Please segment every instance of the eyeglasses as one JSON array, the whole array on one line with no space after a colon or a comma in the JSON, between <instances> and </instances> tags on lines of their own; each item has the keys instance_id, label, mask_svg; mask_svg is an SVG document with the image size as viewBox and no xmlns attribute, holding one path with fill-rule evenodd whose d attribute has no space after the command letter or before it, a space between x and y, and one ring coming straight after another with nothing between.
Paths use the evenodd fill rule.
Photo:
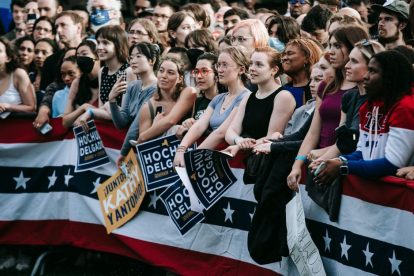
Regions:
<instances>
[{"instance_id":1,"label":"eyeglasses","mask_svg":"<svg viewBox=\"0 0 414 276\"><path fill-rule=\"evenodd\" d=\"M51 31L51 30L47 28L43 28L38 26L38 27L35 28L35 31L40 32L43 30L45 33L50 33Z\"/></svg>"},{"instance_id":2,"label":"eyeglasses","mask_svg":"<svg viewBox=\"0 0 414 276\"><path fill-rule=\"evenodd\" d=\"M306 4L310 5L310 3L304 0L289 0L289 3L293 5L297 3L300 3L302 5Z\"/></svg>"},{"instance_id":3,"label":"eyeglasses","mask_svg":"<svg viewBox=\"0 0 414 276\"><path fill-rule=\"evenodd\" d=\"M218 63L216 64L214 65L216 66L214 66L217 71L221 68L224 70L228 70L226 69L230 68L235 66L231 66L225 63L222 64Z\"/></svg>"},{"instance_id":4,"label":"eyeglasses","mask_svg":"<svg viewBox=\"0 0 414 276\"><path fill-rule=\"evenodd\" d=\"M137 54L139 55L133 56L132 55L127 58L128 63L130 63L135 59L140 59L144 57L145 56L141 55Z\"/></svg>"},{"instance_id":5,"label":"eyeglasses","mask_svg":"<svg viewBox=\"0 0 414 276\"><path fill-rule=\"evenodd\" d=\"M167 20L171 17L165 15L161 15L154 13L152 16L152 18L158 19L159 17L163 20Z\"/></svg>"},{"instance_id":6,"label":"eyeglasses","mask_svg":"<svg viewBox=\"0 0 414 276\"><path fill-rule=\"evenodd\" d=\"M210 70L207 68L202 68L200 69L195 69L191 71L191 75L194 79L195 78L199 75L197 74L201 74L201 78L202 76L203 78L209 74L207 73L213 72L217 72L214 70Z\"/></svg>"},{"instance_id":7,"label":"eyeglasses","mask_svg":"<svg viewBox=\"0 0 414 276\"><path fill-rule=\"evenodd\" d=\"M143 33L139 31L135 32L134 31L130 31L129 33L128 31L128 35L129 37L133 37L135 36L139 38L143 36L147 36L149 34L147 33Z\"/></svg>"},{"instance_id":8,"label":"eyeglasses","mask_svg":"<svg viewBox=\"0 0 414 276\"><path fill-rule=\"evenodd\" d=\"M240 36L238 37L233 36L231 37L230 38L231 44L234 44L236 41L241 44L248 39L252 39L254 37L244 37Z\"/></svg>"}]
</instances>

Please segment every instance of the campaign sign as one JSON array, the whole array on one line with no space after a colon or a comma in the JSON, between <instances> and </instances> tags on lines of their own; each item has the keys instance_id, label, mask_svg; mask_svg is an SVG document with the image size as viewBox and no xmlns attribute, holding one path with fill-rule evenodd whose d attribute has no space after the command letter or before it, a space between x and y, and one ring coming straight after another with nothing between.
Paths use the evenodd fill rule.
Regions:
<instances>
[{"instance_id":1,"label":"campaign sign","mask_svg":"<svg viewBox=\"0 0 414 276\"><path fill-rule=\"evenodd\" d=\"M147 191L152 191L169 185L179 179L179 177L173 167L173 162L177 148L181 141L174 135L170 136L162 137L137 145L137 149L139 160L144 177ZM194 144L187 150L191 150L195 149L196 145Z\"/></svg>"},{"instance_id":2,"label":"campaign sign","mask_svg":"<svg viewBox=\"0 0 414 276\"><path fill-rule=\"evenodd\" d=\"M326 274L318 249L313 241L307 228L306 227L305 216L301 197L301 193L297 193L295 197L286 205L287 240L290 256L298 269L301 276L326 276Z\"/></svg>"},{"instance_id":3,"label":"campaign sign","mask_svg":"<svg viewBox=\"0 0 414 276\"><path fill-rule=\"evenodd\" d=\"M132 148L125 159L125 173L121 170L119 170L110 178L97 188L98 197L100 202L106 228L108 234L121 226L130 220L138 211L146 193L144 184L142 174Z\"/></svg>"},{"instance_id":4,"label":"campaign sign","mask_svg":"<svg viewBox=\"0 0 414 276\"><path fill-rule=\"evenodd\" d=\"M77 143L78 147L78 159L76 169L75 167L75 172L79 172L89 170L100 167L110 162L100 137L95 124L93 120L86 123L89 125L89 133L84 132L81 126L76 127L73 129Z\"/></svg>"},{"instance_id":5,"label":"campaign sign","mask_svg":"<svg viewBox=\"0 0 414 276\"><path fill-rule=\"evenodd\" d=\"M190 205L190 199L188 191L180 179L179 179L168 187L160 196L160 197L168 211L169 215L178 229L183 236L192 228L198 223L204 220L204 214L196 212L191 210Z\"/></svg>"},{"instance_id":6,"label":"campaign sign","mask_svg":"<svg viewBox=\"0 0 414 276\"><path fill-rule=\"evenodd\" d=\"M184 155L186 170L195 193L203 206L208 210L216 201L220 199L223 195L237 180L231 170L226 158L222 155L213 150L207 149L199 149L185 153Z\"/></svg>"}]
</instances>

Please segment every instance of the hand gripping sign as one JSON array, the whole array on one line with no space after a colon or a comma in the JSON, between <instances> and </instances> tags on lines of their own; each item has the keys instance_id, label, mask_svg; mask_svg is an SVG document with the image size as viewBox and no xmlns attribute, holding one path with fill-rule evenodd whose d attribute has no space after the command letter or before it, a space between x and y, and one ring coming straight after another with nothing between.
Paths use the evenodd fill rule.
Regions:
<instances>
[{"instance_id":1,"label":"hand gripping sign","mask_svg":"<svg viewBox=\"0 0 414 276\"><path fill-rule=\"evenodd\" d=\"M160 197L169 213L170 217L182 235L184 235L197 224L204 219L204 214L192 211L190 207L190 200L188 191L180 179L179 179L166 189L160 196Z\"/></svg>"},{"instance_id":2,"label":"hand gripping sign","mask_svg":"<svg viewBox=\"0 0 414 276\"><path fill-rule=\"evenodd\" d=\"M95 124L93 120L86 123L89 125L89 132L87 133L84 132L81 126L73 128L78 147L78 158L77 165L74 172L79 172L89 170L100 167L110 162L98 132Z\"/></svg>"},{"instance_id":3,"label":"hand gripping sign","mask_svg":"<svg viewBox=\"0 0 414 276\"><path fill-rule=\"evenodd\" d=\"M290 256L298 269L301 276L327 276L318 250L310 235L309 231L306 227L305 217L301 197L301 193L297 193L295 197L286 205L287 240Z\"/></svg>"},{"instance_id":4,"label":"hand gripping sign","mask_svg":"<svg viewBox=\"0 0 414 276\"><path fill-rule=\"evenodd\" d=\"M138 211L146 193L144 184L142 174L134 153L132 148L125 159L124 173L122 170L118 170L114 175L102 184L101 184L97 190L98 197L100 202L106 228L108 234L121 226L130 220Z\"/></svg>"},{"instance_id":5,"label":"hand gripping sign","mask_svg":"<svg viewBox=\"0 0 414 276\"><path fill-rule=\"evenodd\" d=\"M141 168L144 176L147 191L152 191L169 185L179 179L179 178L173 167L173 162L177 148L180 142L175 135L170 135L172 136L163 137L144 143L137 145L137 149ZM196 148L195 144L187 150L192 150Z\"/></svg>"},{"instance_id":6,"label":"hand gripping sign","mask_svg":"<svg viewBox=\"0 0 414 276\"><path fill-rule=\"evenodd\" d=\"M198 149L185 153L184 156L186 170L193 190L199 201L207 210L220 199L223 195L237 180L231 170L226 158L224 157L222 153L212 150L206 149ZM199 210L197 208L192 210ZM189 194L192 195L193 191ZM193 203L196 200L192 200Z\"/></svg>"}]
</instances>

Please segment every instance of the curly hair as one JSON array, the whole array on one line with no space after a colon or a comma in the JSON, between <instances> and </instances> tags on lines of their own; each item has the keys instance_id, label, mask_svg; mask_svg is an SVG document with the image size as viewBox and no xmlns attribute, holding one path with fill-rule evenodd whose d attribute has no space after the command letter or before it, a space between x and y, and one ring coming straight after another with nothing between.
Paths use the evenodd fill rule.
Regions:
<instances>
[{"instance_id":1,"label":"curly hair","mask_svg":"<svg viewBox=\"0 0 414 276\"><path fill-rule=\"evenodd\" d=\"M385 102L384 107L386 114L391 109L393 105L407 95L412 95L411 87L414 80L414 73L412 65L404 55L395 50L388 50L376 54L372 56L371 60L375 60L380 66L382 71L381 78L383 81L383 93L377 97L368 96L368 104L372 109L373 102L379 98Z\"/></svg>"},{"instance_id":2,"label":"curly hair","mask_svg":"<svg viewBox=\"0 0 414 276\"><path fill-rule=\"evenodd\" d=\"M314 64L318 62L322 54L322 50L318 47L316 43L311 40L307 39L292 39L286 46L285 52L287 48L287 47L291 45L297 46L302 52L305 57L305 63L304 65L305 71L308 77L310 76Z\"/></svg>"},{"instance_id":3,"label":"curly hair","mask_svg":"<svg viewBox=\"0 0 414 276\"><path fill-rule=\"evenodd\" d=\"M329 20L334 14L328 7L319 5L317 6L316 6L311 9L303 20L301 27L301 29L305 31L305 32L312 33L318 30L323 29L321 30L326 30L327 23Z\"/></svg>"},{"instance_id":4,"label":"curly hair","mask_svg":"<svg viewBox=\"0 0 414 276\"><path fill-rule=\"evenodd\" d=\"M10 62L6 63L6 71L9 75L10 74L16 70L17 68L21 68L20 64L20 60L17 54L18 51L17 50L13 44L8 40L6 38L0 37L0 41L5 47L7 57L10 58Z\"/></svg>"},{"instance_id":5,"label":"curly hair","mask_svg":"<svg viewBox=\"0 0 414 276\"><path fill-rule=\"evenodd\" d=\"M179 59L175 57L167 55L161 59L159 68L156 70L159 71L159 69L165 61L170 61L176 64L179 77L182 77L182 81L176 85L176 88L174 92L171 97L174 101L178 100L179 97L181 93L187 86L185 82L185 64ZM158 84L157 83L157 88L155 93L154 96L155 101L158 101L162 100L162 95Z\"/></svg>"}]
</instances>

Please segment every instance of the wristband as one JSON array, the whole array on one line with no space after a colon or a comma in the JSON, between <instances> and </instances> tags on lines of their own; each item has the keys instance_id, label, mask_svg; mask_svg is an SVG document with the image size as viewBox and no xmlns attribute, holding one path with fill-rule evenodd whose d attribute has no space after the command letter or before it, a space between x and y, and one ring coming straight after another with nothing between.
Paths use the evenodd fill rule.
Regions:
<instances>
[{"instance_id":1,"label":"wristband","mask_svg":"<svg viewBox=\"0 0 414 276\"><path fill-rule=\"evenodd\" d=\"M308 159L306 157L302 156L298 156L294 159L297 160L299 159L302 160L306 163L308 162Z\"/></svg>"},{"instance_id":2,"label":"wristband","mask_svg":"<svg viewBox=\"0 0 414 276\"><path fill-rule=\"evenodd\" d=\"M235 146L236 144L236 139L239 138L244 138L240 136L235 136L237 137L234 137L233 142Z\"/></svg>"},{"instance_id":3,"label":"wristband","mask_svg":"<svg viewBox=\"0 0 414 276\"><path fill-rule=\"evenodd\" d=\"M93 119L94 116L94 114L92 110L93 109L89 109L89 112Z\"/></svg>"}]
</instances>

